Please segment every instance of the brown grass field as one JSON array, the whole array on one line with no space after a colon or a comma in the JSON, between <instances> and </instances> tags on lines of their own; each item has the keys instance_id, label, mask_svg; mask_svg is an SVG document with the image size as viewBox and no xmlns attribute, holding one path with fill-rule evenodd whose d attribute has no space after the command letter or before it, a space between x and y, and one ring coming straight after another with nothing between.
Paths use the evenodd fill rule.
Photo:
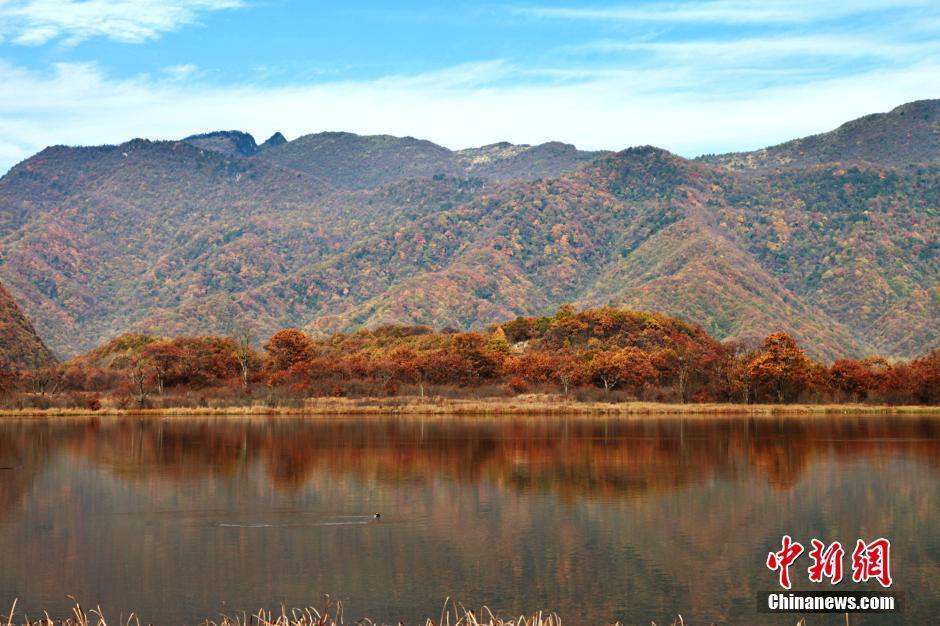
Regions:
<instances>
[{"instance_id":1,"label":"brown grass field","mask_svg":"<svg viewBox=\"0 0 940 626\"><path fill-rule=\"evenodd\" d=\"M71 417L140 416L171 417L226 416L234 417L295 416L390 415L485 416L520 415L543 416L619 416L630 417L653 416L706 416L710 418L750 416L757 417L796 416L873 415L896 416L911 415L940 417L940 407L921 405L823 404L768 404L621 402L578 402L555 396L532 394L509 398L473 400L405 396L388 398L309 398L301 406L275 407L260 404L240 407L181 407L150 409L122 409L106 406L96 411L78 408L20 409L0 410L0 419Z\"/></svg>"}]
</instances>

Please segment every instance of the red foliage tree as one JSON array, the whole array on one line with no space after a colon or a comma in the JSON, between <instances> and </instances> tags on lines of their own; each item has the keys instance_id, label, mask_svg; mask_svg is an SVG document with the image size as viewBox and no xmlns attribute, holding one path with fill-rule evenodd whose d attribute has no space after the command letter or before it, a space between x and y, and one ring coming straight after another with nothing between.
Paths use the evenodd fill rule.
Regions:
<instances>
[{"instance_id":1,"label":"red foliage tree","mask_svg":"<svg viewBox=\"0 0 940 626\"><path fill-rule=\"evenodd\" d=\"M172 382L176 378L180 377L185 367L185 361L187 355L183 348L173 341L167 340L149 344L141 350L141 356L149 364L155 380L158 393L163 394L168 381Z\"/></svg>"},{"instance_id":2,"label":"red foliage tree","mask_svg":"<svg viewBox=\"0 0 940 626\"><path fill-rule=\"evenodd\" d=\"M316 355L316 347L313 341L302 331L294 329L284 329L274 334L263 347L267 353L265 368L272 373L286 372L296 365L312 358Z\"/></svg>"},{"instance_id":3,"label":"red foliage tree","mask_svg":"<svg viewBox=\"0 0 940 626\"><path fill-rule=\"evenodd\" d=\"M912 387L916 401L926 404L940 404L940 349L935 349L926 356L912 361L911 366L911 379Z\"/></svg>"},{"instance_id":4,"label":"red foliage tree","mask_svg":"<svg viewBox=\"0 0 940 626\"><path fill-rule=\"evenodd\" d=\"M765 339L758 354L747 366L748 373L757 384L768 390L778 402L792 401L805 389L809 378L809 361L795 341L785 333L779 332L770 335Z\"/></svg>"},{"instance_id":5,"label":"red foliage tree","mask_svg":"<svg viewBox=\"0 0 940 626\"><path fill-rule=\"evenodd\" d=\"M875 378L871 369L867 363L850 359L839 359L833 363L829 370L830 384L834 390L838 391L857 401L865 398L874 385Z\"/></svg>"}]
</instances>

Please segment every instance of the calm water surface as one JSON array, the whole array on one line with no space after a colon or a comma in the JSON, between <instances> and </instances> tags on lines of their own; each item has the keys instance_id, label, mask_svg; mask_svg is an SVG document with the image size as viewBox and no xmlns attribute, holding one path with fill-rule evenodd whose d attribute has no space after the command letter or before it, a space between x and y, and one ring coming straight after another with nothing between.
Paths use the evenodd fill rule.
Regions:
<instances>
[{"instance_id":1,"label":"calm water surface","mask_svg":"<svg viewBox=\"0 0 940 626\"><path fill-rule=\"evenodd\" d=\"M853 616L851 624L936 624L940 616L940 418L837 418L806 419L662 420L507 419L453 422L420 418L295 420L36 422L0 423L0 614L18 597L20 608L65 614L68 593L114 617L133 611L153 624L195 623L223 612L319 604L326 593L344 602L347 618L413 621L438 614L446 596L511 614L539 608L561 612L567 624L663 622L681 612L689 623L794 624L797 618L757 614L755 594L776 584L763 562L787 532L807 545L812 536L853 546L856 538L892 538L894 589L906 593L906 612L892 617ZM812 615L807 624L845 624L842 616ZM806 560L793 574L804 587Z\"/></svg>"}]
</instances>

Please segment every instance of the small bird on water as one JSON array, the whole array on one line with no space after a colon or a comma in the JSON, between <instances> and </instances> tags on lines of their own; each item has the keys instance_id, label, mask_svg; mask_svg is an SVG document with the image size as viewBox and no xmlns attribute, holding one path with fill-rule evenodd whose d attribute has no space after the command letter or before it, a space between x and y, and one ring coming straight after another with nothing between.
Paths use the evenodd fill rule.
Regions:
<instances>
[{"instance_id":1,"label":"small bird on water","mask_svg":"<svg viewBox=\"0 0 940 626\"><path fill-rule=\"evenodd\" d=\"M373 516L374 519L379 519L381 518L381 514L376 512Z\"/></svg>"}]
</instances>

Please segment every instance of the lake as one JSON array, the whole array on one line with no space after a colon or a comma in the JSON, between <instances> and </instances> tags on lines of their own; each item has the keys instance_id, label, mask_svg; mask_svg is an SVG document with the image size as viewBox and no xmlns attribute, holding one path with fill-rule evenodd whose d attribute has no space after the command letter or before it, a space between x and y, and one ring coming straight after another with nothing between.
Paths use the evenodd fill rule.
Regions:
<instances>
[{"instance_id":1,"label":"lake","mask_svg":"<svg viewBox=\"0 0 940 626\"><path fill-rule=\"evenodd\" d=\"M805 417L801 418L645 418L641 419L529 418L467 419L438 418L104 419L97 421L24 421L0 423L0 613L5 614L14 599L35 618L42 609L64 616L74 596L90 607L98 604L112 620L135 611L145 623L180 624L261 607L320 605L325 594L343 601L347 622L363 617L410 622L437 616L446 597L510 614L541 609L560 612L566 624L602 624L619 618L628 624L668 623L680 612L689 624L795 624L798 617L756 613L756 593L776 588L776 575L763 564L787 533L809 546L810 537L841 541L850 554L857 538L891 538L894 590L906 594L903 614L851 617L851 624L934 624L940 613L940 417ZM844 616L806 615L808 626L845 623ZM798 588L808 588L805 558L790 570ZM839 589L873 589L847 581Z\"/></svg>"}]
</instances>

